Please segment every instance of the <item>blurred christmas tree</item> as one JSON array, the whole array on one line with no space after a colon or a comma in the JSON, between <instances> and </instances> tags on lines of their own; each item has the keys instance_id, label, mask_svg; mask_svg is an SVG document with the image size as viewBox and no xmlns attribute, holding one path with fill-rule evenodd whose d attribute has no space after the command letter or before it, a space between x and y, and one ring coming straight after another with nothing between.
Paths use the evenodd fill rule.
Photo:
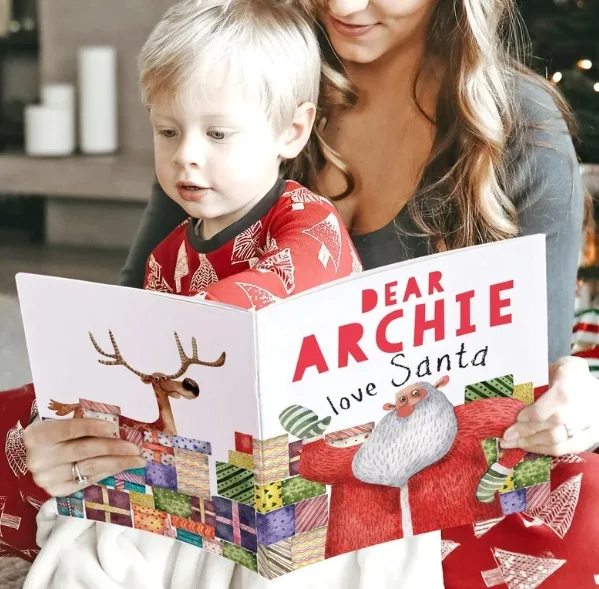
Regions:
<instances>
[{"instance_id":1,"label":"blurred christmas tree","mask_svg":"<svg viewBox=\"0 0 599 589\"><path fill-rule=\"evenodd\" d=\"M583 163L599 163L599 0L520 0L520 8L531 38L533 56L532 67L557 85L573 109L576 117L579 135L578 152Z\"/></svg>"}]
</instances>

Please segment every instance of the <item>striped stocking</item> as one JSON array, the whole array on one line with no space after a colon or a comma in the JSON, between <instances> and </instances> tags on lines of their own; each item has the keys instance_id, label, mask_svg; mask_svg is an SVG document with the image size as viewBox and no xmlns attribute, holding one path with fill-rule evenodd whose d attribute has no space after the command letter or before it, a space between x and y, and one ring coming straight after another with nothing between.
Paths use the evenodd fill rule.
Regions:
<instances>
[{"instance_id":1,"label":"striped stocking","mask_svg":"<svg viewBox=\"0 0 599 589\"><path fill-rule=\"evenodd\" d=\"M491 465L481 479L478 486L476 493L477 498L480 502L487 503L493 502L496 491L502 487L506 481L509 475L513 473L513 469L504 466L496 462Z\"/></svg>"}]
</instances>

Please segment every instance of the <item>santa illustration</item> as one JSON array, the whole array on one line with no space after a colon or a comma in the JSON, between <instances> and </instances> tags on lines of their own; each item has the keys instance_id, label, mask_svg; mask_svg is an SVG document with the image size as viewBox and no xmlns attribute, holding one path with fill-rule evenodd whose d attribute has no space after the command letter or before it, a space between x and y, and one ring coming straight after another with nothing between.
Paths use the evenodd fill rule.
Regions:
<instances>
[{"instance_id":1,"label":"santa illustration","mask_svg":"<svg viewBox=\"0 0 599 589\"><path fill-rule=\"evenodd\" d=\"M419 533L500 517L503 513L496 491L503 485L517 463L524 458L525 452L519 449L507 450L489 468L481 442L488 438L501 438L505 430L516 421L517 415L526 406L522 401L511 398L485 399L454 407L440 389L449 383L449 377L445 376L434 384L421 382L410 385L397 392L394 403L383 406L388 412L378 424L372 433L352 438L353 444L329 442L326 437L304 445L300 456L299 473L305 479L331 485L330 513L326 549L326 558Z\"/></svg>"}]
</instances>

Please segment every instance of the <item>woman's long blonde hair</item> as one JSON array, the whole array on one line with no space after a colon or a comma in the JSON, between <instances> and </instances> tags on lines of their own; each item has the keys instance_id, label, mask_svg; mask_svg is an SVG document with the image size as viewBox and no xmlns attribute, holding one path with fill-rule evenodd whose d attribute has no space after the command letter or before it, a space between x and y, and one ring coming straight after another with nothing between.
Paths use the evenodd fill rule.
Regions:
<instances>
[{"instance_id":1,"label":"woman's long blonde hair","mask_svg":"<svg viewBox=\"0 0 599 589\"><path fill-rule=\"evenodd\" d=\"M546 89L550 94L573 130L572 118L568 106L551 84L525 67L526 34L513 0L438 0L430 25L428 40L428 56L444 62L444 73L435 116L436 136L431 153L424 166L416 193L406 204L416 234L429 239L430 249L436 252L505 239L518 234L517 211L507 192L511 174L507 151L525 147L529 125L519 111L517 86L525 79ZM335 201L350 195L356 185L354 173L338 154L324 140L324 130L331 117L356 105L357 95L350 82L341 72L341 68L332 51L327 51L328 42L324 34L321 42L325 59L322 75L320 105L313 139L303 154L290 165L289 174L311 187L316 187L316 178L326 165L333 165L346 178L346 190L340 195L325 195ZM316 15L324 0L298 0L306 8ZM416 100L417 75L413 89L413 99L424 115Z\"/></svg>"}]
</instances>

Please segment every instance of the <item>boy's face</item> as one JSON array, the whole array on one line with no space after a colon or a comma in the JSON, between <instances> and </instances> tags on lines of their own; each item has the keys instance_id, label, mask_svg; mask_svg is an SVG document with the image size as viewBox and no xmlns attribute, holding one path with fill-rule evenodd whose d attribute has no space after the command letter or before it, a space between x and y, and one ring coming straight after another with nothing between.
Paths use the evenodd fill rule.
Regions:
<instances>
[{"instance_id":1,"label":"boy's face","mask_svg":"<svg viewBox=\"0 0 599 589\"><path fill-rule=\"evenodd\" d=\"M155 164L158 179L164 191L192 217L203 219L212 229L210 233L216 233L242 217L271 189L278 177L280 158L280 142L257 97L250 96L235 84L232 77L213 69L206 78L204 85L195 84L176 101L169 96L156 101L149 110L154 132Z\"/></svg>"}]
</instances>

